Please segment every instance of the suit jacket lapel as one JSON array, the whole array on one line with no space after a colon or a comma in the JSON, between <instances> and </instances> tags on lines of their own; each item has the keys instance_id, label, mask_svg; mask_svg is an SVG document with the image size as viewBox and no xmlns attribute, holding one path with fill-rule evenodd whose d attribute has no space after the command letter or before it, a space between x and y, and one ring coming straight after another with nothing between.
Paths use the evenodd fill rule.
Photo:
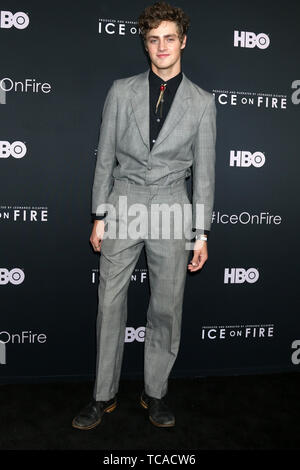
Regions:
<instances>
[{"instance_id":1,"label":"suit jacket lapel","mask_svg":"<svg viewBox=\"0 0 300 470\"><path fill-rule=\"evenodd\" d=\"M142 139L149 150L150 150L149 136L150 129L149 102L149 79L148 81L149 70L138 75L138 76L132 85L131 102L137 126L138 126ZM152 152L163 142L182 118L190 103L191 96L189 92L188 79L183 72L183 78L178 88L169 111L162 127L152 148Z\"/></svg>"}]
</instances>

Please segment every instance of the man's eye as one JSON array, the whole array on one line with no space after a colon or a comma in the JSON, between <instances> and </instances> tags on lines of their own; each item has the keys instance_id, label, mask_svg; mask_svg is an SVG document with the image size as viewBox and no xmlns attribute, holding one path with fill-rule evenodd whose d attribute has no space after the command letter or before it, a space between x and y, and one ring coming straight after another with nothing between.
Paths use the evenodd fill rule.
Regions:
<instances>
[{"instance_id":1,"label":"man's eye","mask_svg":"<svg viewBox=\"0 0 300 470\"><path fill-rule=\"evenodd\" d=\"M154 43L158 41L156 39L152 39L151 41L150 39L150 43ZM174 41L174 38L168 38L167 41L169 42L172 41L170 42Z\"/></svg>"}]
</instances>

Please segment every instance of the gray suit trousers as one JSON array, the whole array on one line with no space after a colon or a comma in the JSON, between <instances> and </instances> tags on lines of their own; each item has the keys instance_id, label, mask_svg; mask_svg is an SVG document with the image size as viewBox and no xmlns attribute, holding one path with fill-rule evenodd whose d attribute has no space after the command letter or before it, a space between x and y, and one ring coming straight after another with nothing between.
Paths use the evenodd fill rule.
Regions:
<instances>
[{"instance_id":1,"label":"gray suit trousers","mask_svg":"<svg viewBox=\"0 0 300 470\"><path fill-rule=\"evenodd\" d=\"M168 392L168 378L177 356L180 342L183 299L190 249L190 243L192 232L192 210L184 178L171 185L138 185L125 180L115 180L108 200L116 209L116 214L107 216L105 229L114 224L117 230L125 226L125 210L118 206L120 196L126 196L127 208L136 203L143 204L148 210L143 216L140 232L135 236L104 238L101 245L98 313L96 326L97 342L96 375L94 394L96 400L110 400L118 391L123 355L127 316L127 295L131 277L143 247L145 247L150 286L150 298L147 314L144 348L144 385L146 393L152 397L161 398ZM164 204L167 208L176 203L177 208L184 209L184 214L180 223L175 223L168 209L159 213L156 204ZM127 226L137 217L127 212ZM181 223L182 235L174 236ZM167 226L171 233L163 235L163 229Z\"/></svg>"}]
</instances>

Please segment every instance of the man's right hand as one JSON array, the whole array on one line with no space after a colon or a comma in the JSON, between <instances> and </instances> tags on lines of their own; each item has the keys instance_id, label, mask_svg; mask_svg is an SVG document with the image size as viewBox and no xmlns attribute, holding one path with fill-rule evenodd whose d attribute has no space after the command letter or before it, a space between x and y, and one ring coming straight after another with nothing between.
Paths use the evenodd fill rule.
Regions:
<instances>
[{"instance_id":1,"label":"man's right hand","mask_svg":"<svg viewBox=\"0 0 300 470\"><path fill-rule=\"evenodd\" d=\"M95 220L94 223L92 232L90 237L90 241L93 247L94 251L99 252L100 252L101 248L102 239L103 239L105 225L105 221L103 220Z\"/></svg>"}]
</instances>

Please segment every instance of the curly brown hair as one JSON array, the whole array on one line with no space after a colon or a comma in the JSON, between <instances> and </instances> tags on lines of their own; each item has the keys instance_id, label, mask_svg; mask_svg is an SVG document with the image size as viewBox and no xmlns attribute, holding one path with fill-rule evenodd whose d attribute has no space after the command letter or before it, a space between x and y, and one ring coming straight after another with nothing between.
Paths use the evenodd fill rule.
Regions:
<instances>
[{"instance_id":1,"label":"curly brown hair","mask_svg":"<svg viewBox=\"0 0 300 470\"><path fill-rule=\"evenodd\" d=\"M172 21L176 22L177 26L178 34L180 42L182 42L184 36L187 32L190 24L190 19L186 13L179 7L175 7L163 1L157 2L145 8L138 18L138 23L145 46L147 33L152 29L158 27L162 21Z\"/></svg>"}]
</instances>

